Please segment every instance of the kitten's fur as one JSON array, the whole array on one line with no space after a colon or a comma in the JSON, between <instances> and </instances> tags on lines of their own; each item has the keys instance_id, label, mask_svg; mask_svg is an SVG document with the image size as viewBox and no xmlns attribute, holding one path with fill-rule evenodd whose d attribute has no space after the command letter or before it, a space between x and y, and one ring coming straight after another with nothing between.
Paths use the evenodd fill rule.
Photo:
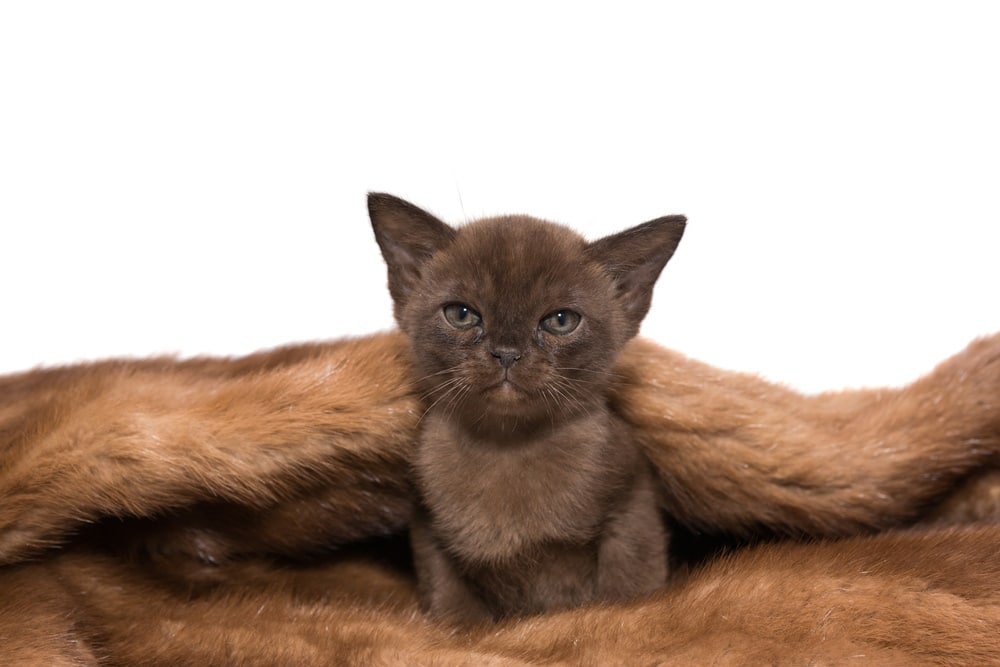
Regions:
<instances>
[{"instance_id":1,"label":"kitten's fur","mask_svg":"<svg viewBox=\"0 0 1000 667\"><path fill-rule=\"evenodd\" d=\"M414 462L420 502L410 527L422 601L433 615L468 621L564 608L595 600L623 599L654 590L666 579L666 541L650 466L607 403L613 364L625 343L636 334L650 304L653 285L681 239L686 221L680 216L661 218L591 243L565 227L523 216L484 219L455 229L411 204L386 194L373 194L368 198L372 224L387 266L396 319L412 343L419 382L429 402Z\"/></svg>"}]
</instances>

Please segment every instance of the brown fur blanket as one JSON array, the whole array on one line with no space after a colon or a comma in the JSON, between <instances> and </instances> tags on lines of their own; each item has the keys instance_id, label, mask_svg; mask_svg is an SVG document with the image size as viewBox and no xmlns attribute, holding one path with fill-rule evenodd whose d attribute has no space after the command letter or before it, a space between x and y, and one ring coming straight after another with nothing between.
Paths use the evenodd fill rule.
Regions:
<instances>
[{"instance_id":1,"label":"brown fur blanket","mask_svg":"<svg viewBox=\"0 0 1000 667\"><path fill-rule=\"evenodd\" d=\"M411 389L407 346L397 333L349 341L292 347L239 359L113 361L0 377L0 650L4 664L86 665L567 664L1000 664L1000 528L982 520L998 516L993 473L1000 447L1000 335L979 341L906 388L804 396L750 376L719 371L643 341L633 341L620 362L613 402L657 468L678 555L673 577L657 594L625 604L596 606L462 631L428 622L417 607L404 534L409 511L408 454L420 422L421 404Z\"/></svg>"}]
</instances>

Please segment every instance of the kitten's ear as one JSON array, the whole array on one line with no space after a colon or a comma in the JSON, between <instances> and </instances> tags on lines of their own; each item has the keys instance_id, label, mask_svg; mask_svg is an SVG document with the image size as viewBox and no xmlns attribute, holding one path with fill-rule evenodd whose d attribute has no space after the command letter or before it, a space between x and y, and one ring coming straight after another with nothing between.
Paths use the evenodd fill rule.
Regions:
<instances>
[{"instance_id":1,"label":"kitten's ear","mask_svg":"<svg viewBox=\"0 0 1000 667\"><path fill-rule=\"evenodd\" d=\"M686 217L679 215L659 218L593 242L587 246L587 253L603 267L615 281L631 327L630 335L635 335L649 308L654 284L667 262L671 258L681 239L686 225Z\"/></svg>"},{"instance_id":2,"label":"kitten's ear","mask_svg":"<svg viewBox=\"0 0 1000 667\"><path fill-rule=\"evenodd\" d=\"M427 212L406 201L385 193L368 193L368 206L371 222L377 242L388 267L388 279L389 289L396 306L395 311L398 316L406 299L420 277L422 267L431 256L450 242L456 233L454 229Z\"/></svg>"}]
</instances>

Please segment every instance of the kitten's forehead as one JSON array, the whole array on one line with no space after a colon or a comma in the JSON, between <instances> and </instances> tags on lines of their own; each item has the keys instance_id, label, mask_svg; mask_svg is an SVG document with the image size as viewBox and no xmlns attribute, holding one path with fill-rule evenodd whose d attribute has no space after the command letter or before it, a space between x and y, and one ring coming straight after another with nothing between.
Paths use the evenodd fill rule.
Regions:
<instances>
[{"instance_id":1,"label":"kitten's forehead","mask_svg":"<svg viewBox=\"0 0 1000 667\"><path fill-rule=\"evenodd\" d=\"M459 227L455 240L442 254L442 262L448 266L450 274L464 277L462 288L482 293L490 293L499 297L523 297L572 284L592 273L593 268L585 253L586 241L581 235L566 227L527 216L505 216L480 220Z\"/></svg>"},{"instance_id":2,"label":"kitten's forehead","mask_svg":"<svg viewBox=\"0 0 1000 667\"><path fill-rule=\"evenodd\" d=\"M474 221L458 228L455 246L457 252L469 251L478 255L487 250L494 250L503 255L500 259L526 264L564 260L580 260L586 242L582 236L568 227L526 216L503 216Z\"/></svg>"}]
</instances>

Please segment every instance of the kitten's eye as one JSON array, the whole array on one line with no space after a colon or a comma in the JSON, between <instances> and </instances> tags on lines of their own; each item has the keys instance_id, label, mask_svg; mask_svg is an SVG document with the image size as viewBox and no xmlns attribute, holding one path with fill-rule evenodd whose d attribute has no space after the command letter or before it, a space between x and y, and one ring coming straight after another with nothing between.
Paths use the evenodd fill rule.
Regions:
<instances>
[{"instance_id":1,"label":"kitten's eye","mask_svg":"<svg viewBox=\"0 0 1000 667\"><path fill-rule=\"evenodd\" d=\"M540 326L550 333L556 335L566 335L574 331L580 323L582 317L577 313L570 310L559 310L548 315L540 321Z\"/></svg>"},{"instance_id":2,"label":"kitten's eye","mask_svg":"<svg viewBox=\"0 0 1000 667\"><path fill-rule=\"evenodd\" d=\"M443 313L447 322L452 326L458 329L468 329L477 326L481 321L481 316L475 311L469 307L463 304L448 304L443 309Z\"/></svg>"}]
</instances>

